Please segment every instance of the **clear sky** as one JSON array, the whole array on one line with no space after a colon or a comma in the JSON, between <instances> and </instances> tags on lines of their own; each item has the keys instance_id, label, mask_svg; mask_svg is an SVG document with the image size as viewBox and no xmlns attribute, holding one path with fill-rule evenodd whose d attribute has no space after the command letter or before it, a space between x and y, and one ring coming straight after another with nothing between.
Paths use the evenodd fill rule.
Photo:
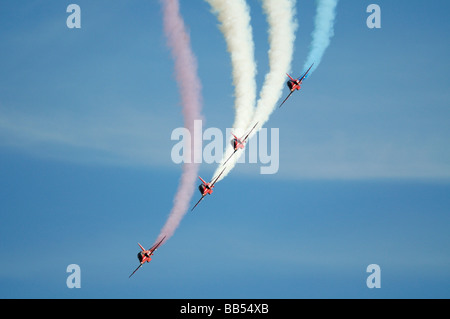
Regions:
<instances>
[{"instance_id":1,"label":"clear sky","mask_svg":"<svg viewBox=\"0 0 450 319\"><path fill-rule=\"evenodd\" d=\"M137 264L138 242L150 247L168 216L182 168L171 160L171 132L183 123L172 60L163 34L161 6L158 1L73 1L81 7L81 30L66 27L68 1L17 1L8 0L0 3L0 298L398 298L450 298L450 122L449 88L449 1L339 1L334 36L319 67L281 109L275 112L265 127L279 129L280 165L276 175L259 175L260 164L241 164L216 186L216 191L192 213L187 214L174 236L157 251L152 261L128 279ZM215 18L205 1L181 0L181 12L188 27L202 82L204 127L229 128L234 119L230 58ZM308 52L315 13L315 2L297 0L298 28L292 74L299 77ZM259 2L250 0L259 89L267 71L267 24ZM368 29L366 7L373 2L381 7L381 29ZM78 264L81 269L81 289L66 288L68 264ZM368 289L366 267L377 263L381 269L381 288ZM209 179L217 165L202 163L199 174ZM196 192L192 204L201 196Z\"/></svg>"}]
</instances>

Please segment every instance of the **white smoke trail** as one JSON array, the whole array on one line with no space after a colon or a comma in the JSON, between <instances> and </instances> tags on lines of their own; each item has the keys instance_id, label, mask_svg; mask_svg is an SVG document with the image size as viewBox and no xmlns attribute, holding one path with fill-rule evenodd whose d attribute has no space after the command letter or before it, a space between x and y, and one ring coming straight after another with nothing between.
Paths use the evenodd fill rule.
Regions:
<instances>
[{"instance_id":1,"label":"white smoke trail","mask_svg":"<svg viewBox=\"0 0 450 319\"><path fill-rule=\"evenodd\" d=\"M329 45L334 33L334 23L336 15L336 9L338 0L317 0L317 5L315 21L315 28L312 34L312 42L310 47L310 51L304 65L305 71L313 62L314 64L311 70L310 74L318 67L325 51Z\"/></svg>"},{"instance_id":2,"label":"white smoke trail","mask_svg":"<svg viewBox=\"0 0 450 319\"><path fill-rule=\"evenodd\" d=\"M295 33L297 29L297 24L295 20L295 0L262 0L263 9L267 17L269 28L269 49L268 53L270 70L265 79L253 117L246 127L247 130L257 122L259 123L251 135L252 136L260 129L269 118L282 94L286 76L286 73L290 71L294 48L295 37ZM232 169L242 154L242 151L238 151L228 163L225 171L219 180L223 179ZM220 164L213 176L217 176L223 168ZM226 158L230 155L225 154Z\"/></svg>"},{"instance_id":3,"label":"white smoke trail","mask_svg":"<svg viewBox=\"0 0 450 319\"><path fill-rule=\"evenodd\" d=\"M263 8L268 20L269 27L269 41L270 45L269 54L269 62L270 70L266 77L263 85L255 112L255 116L254 120L259 122L259 129L268 120L283 92L284 85L286 80L286 75L290 70L294 50L295 34L298 25L295 19L295 0L263 0Z\"/></svg>"},{"instance_id":4,"label":"white smoke trail","mask_svg":"<svg viewBox=\"0 0 450 319\"><path fill-rule=\"evenodd\" d=\"M205 0L210 4L220 23L219 27L226 41L227 49L230 54L232 68L233 84L235 88L235 120L232 128L238 128L245 129L253 116L254 106L256 98L256 83L255 78L256 72L256 65L254 55L254 45L250 20L250 10L245 0L235 0L231 1L215 0Z\"/></svg>"},{"instance_id":5,"label":"white smoke trail","mask_svg":"<svg viewBox=\"0 0 450 319\"><path fill-rule=\"evenodd\" d=\"M232 69L233 84L235 88L235 119L232 127L235 134L239 134L247 128L253 118L256 98L256 82L255 78L257 70L254 54L254 45L252 32L252 28L250 24L250 10L245 0L235 0L231 1L215 0L206 0L211 6L212 10L217 16L217 18L220 23L219 27L225 39L227 45L227 49L230 54ZM233 151L231 143L227 143L223 158L216 173L219 174L222 168L222 164L229 158ZM230 159L231 163L235 159Z\"/></svg>"}]
</instances>

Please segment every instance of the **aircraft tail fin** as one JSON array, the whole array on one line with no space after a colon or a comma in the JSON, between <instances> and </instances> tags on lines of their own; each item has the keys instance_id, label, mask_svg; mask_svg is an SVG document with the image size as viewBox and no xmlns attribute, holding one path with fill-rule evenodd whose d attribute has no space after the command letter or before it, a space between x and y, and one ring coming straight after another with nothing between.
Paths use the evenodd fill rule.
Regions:
<instances>
[{"instance_id":1,"label":"aircraft tail fin","mask_svg":"<svg viewBox=\"0 0 450 319\"><path fill-rule=\"evenodd\" d=\"M294 79L287 73L286 73L289 78L293 81L295 81L295 79Z\"/></svg>"}]
</instances>

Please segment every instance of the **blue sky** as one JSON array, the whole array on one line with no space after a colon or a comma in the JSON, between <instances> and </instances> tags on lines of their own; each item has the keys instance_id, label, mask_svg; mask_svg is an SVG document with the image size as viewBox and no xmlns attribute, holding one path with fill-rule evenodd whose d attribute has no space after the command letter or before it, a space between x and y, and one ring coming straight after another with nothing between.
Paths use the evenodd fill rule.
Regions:
<instances>
[{"instance_id":1,"label":"blue sky","mask_svg":"<svg viewBox=\"0 0 450 319\"><path fill-rule=\"evenodd\" d=\"M168 216L182 168L171 161L171 132L183 123L171 57L162 30L161 8L157 1L95 1L76 1L82 11L82 29L74 30L66 28L66 8L71 2L52 1L2 2L0 6L0 243L0 298L131 298L450 298L450 199L449 104L448 81L450 48L447 39L450 27L447 16L450 6L446 1L377 1L381 8L382 29L368 29L366 23L368 1L339 1L334 35L320 66L305 82L301 93L293 95L283 108L275 112L266 126L280 130L280 169L275 175L259 175L259 164L242 164L217 185L216 192L183 220L177 232L131 280L127 277L137 265L137 242L151 246ZM230 128L234 119L230 60L215 18L204 1L181 1L181 12L190 31L193 50L198 60L207 127ZM297 1L298 28L292 74L300 74L311 38L315 8L313 1ZM260 89L267 70L267 25L258 0L250 2ZM66 288L67 265L80 264L82 289ZM368 289L366 267L374 263L381 266L381 289ZM201 164L200 175L209 177L217 165Z\"/></svg>"}]
</instances>

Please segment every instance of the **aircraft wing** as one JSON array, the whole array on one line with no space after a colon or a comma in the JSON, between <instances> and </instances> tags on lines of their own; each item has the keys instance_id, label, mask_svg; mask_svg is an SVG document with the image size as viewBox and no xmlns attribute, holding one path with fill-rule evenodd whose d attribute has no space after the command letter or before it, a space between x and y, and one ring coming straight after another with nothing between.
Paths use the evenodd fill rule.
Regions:
<instances>
[{"instance_id":1,"label":"aircraft wing","mask_svg":"<svg viewBox=\"0 0 450 319\"><path fill-rule=\"evenodd\" d=\"M248 138L251 133L255 128L259 122L257 122L248 133L244 138L242 141L245 142L247 138Z\"/></svg>"},{"instance_id":2,"label":"aircraft wing","mask_svg":"<svg viewBox=\"0 0 450 319\"><path fill-rule=\"evenodd\" d=\"M218 180L225 170L225 167L221 172L214 180L211 184L211 187L215 186L214 185Z\"/></svg>"},{"instance_id":3,"label":"aircraft wing","mask_svg":"<svg viewBox=\"0 0 450 319\"><path fill-rule=\"evenodd\" d=\"M200 202L204 199L205 195L204 194L194 206L191 210L192 212Z\"/></svg>"},{"instance_id":4,"label":"aircraft wing","mask_svg":"<svg viewBox=\"0 0 450 319\"><path fill-rule=\"evenodd\" d=\"M301 83L306 77L308 73L314 64L314 62L309 68L303 75L300 79L299 77L299 82Z\"/></svg>"},{"instance_id":5,"label":"aircraft wing","mask_svg":"<svg viewBox=\"0 0 450 319\"><path fill-rule=\"evenodd\" d=\"M152 254L161 244L164 240L166 236L164 236L160 241L149 249L150 250L150 254Z\"/></svg>"},{"instance_id":6,"label":"aircraft wing","mask_svg":"<svg viewBox=\"0 0 450 319\"><path fill-rule=\"evenodd\" d=\"M223 165L225 165L232 156L236 153L238 149L234 150L234 151L224 163Z\"/></svg>"},{"instance_id":7,"label":"aircraft wing","mask_svg":"<svg viewBox=\"0 0 450 319\"><path fill-rule=\"evenodd\" d=\"M281 108L281 107L288 99L292 94L294 91L291 91L287 97L285 99L280 105L279 108Z\"/></svg>"},{"instance_id":8,"label":"aircraft wing","mask_svg":"<svg viewBox=\"0 0 450 319\"><path fill-rule=\"evenodd\" d=\"M133 272L129 277L130 279L133 274L134 276L134 273L144 264L140 264Z\"/></svg>"}]
</instances>

